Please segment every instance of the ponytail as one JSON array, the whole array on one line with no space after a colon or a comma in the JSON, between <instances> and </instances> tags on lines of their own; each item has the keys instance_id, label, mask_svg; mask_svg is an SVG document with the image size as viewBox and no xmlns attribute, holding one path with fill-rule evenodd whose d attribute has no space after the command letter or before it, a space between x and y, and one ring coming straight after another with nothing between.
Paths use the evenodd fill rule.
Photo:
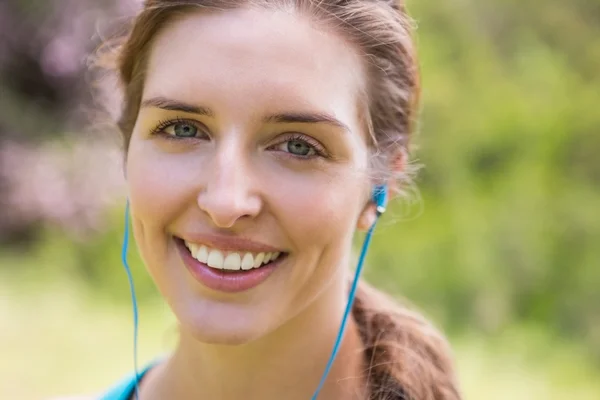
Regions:
<instances>
[{"instance_id":1,"label":"ponytail","mask_svg":"<svg viewBox=\"0 0 600 400\"><path fill-rule=\"evenodd\" d=\"M438 331L419 314L399 305L387 296L362 281L358 289L353 309L353 316L358 325L364 345L364 355L368 371L369 400L461 400L455 375L452 358L448 343Z\"/></svg>"}]
</instances>

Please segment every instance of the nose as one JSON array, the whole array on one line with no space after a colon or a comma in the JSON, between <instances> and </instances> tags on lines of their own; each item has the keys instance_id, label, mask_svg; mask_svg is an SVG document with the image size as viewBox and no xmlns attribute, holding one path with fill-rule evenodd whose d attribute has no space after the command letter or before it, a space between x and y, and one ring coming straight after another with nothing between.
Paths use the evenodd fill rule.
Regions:
<instances>
[{"instance_id":1,"label":"nose","mask_svg":"<svg viewBox=\"0 0 600 400\"><path fill-rule=\"evenodd\" d=\"M215 150L215 154L206 172L208 179L198 195L197 200L198 207L206 213L217 228L232 228L236 223L256 217L260 212L262 205L261 197L253 188L253 178L252 169L247 156L233 142L228 145L224 144L221 149Z\"/></svg>"}]
</instances>

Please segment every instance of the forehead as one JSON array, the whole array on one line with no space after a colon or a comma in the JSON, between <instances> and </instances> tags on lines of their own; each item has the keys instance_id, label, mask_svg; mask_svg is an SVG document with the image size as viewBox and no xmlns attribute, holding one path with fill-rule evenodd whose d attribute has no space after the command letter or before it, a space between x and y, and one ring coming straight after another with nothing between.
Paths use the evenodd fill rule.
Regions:
<instances>
[{"instance_id":1,"label":"forehead","mask_svg":"<svg viewBox=\"0 0 600 400\"><path fill-rule=\"evenodd\" d=\"M240 9L217 12L195 12L171 22L156 38L150 55L144 91L146 96L162 95L192 102L211 102L210 107L224 105L235 107L240 112L248 108L248 100L255 106L259 104L275 109L279 107L326 107L335 114L349 114L349 107L356 114L357 98L364 84L361 60L356 51L340 36L319 27L307 18L289 11L272 11L252 9Z\"/></svg>"}]
</instances>

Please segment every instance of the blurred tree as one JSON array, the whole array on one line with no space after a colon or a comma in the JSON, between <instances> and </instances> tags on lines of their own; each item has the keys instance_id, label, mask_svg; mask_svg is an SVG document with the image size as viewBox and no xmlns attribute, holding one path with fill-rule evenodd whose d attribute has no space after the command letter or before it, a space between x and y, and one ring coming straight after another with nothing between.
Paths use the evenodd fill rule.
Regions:
<instances>
[{"instance_id":1,"label":"blurred tree","mask_svg":"<svg viewBox=\"0 0 600 400\"><path fill-rule=\"evenodd\" d=\"M446 326L498 332L516 321L532 321L585 340L600 357L600 239L600 160L596 155L600 147L600 73L600 2L539 0L529 2L489 1L413 1L409 3L418 23L424 85L422 125L417 142L425 169L419 182L425 211L418 218L382 229L374 243L372 279L439 313Z\"/></svg>"},{"instance_id":2,"label":"blurred tree","mask_svg":"<svg viewBox=\"0 0 600 400\"><path fill-rule=\"evenodd\" d=\"M57 199L54 206L71 204L71 217L62 220L75 225L82 214L86 214L97 202L75 205L72 199L82 198L80 184L72 178L73 169L81 169L82 165L58 165L63 163L46 164L44 174L32 165L22 165L27 160L39 163L53 159L52 155L44 154L47 142L54 153L69 161L69 155L57 145L68 134L76 131L79 142L90 142L90 137L83 134L93 121L94 113L89 113L92 102L86 59L100 41L103 23L116 16L125 17L134 11L134 1L99 0L56 0L43 2L32 0L4 0L0 6L0 167L0 243L29 243L35 236L39 223L48 220L57 221L51 210L40 205L44 200L41 196L53 197L57 190L62 199ZM78 140L63 143L68 148L78 147ZM19 196L19 193L38 194L37 198ZM62 183L66 190L53 187ZM104 179L112 179L115 175L107 174Z\"/></svg>"}]
</instances>

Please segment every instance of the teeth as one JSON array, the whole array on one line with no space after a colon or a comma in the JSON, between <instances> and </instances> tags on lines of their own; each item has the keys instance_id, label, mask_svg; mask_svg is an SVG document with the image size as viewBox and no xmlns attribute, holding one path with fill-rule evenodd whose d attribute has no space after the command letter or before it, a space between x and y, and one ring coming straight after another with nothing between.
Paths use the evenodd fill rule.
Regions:
<instances>
[{"instance_id":1,"label":"teeth","mask_svg":"<svg viewBox=\"0 0 600 400\"><path fill-rule=\"evenodd\" d=\"M193 253L191 254L196 254L195 257L198 261L205 263L207 263L208 259L208 248L207 250L206 246L201 246L197 252L198 253Z\"/></svg>"},{"instance_id":2,"label":"teeth","mask_svg":"<svg viewBox=\"0 0 600 400\"><path fill-rule=\"evenodd\" d=\"M185 242L185 246L189 249L190 253L199 261L206 264L211 267L217 269L230 270L234 271L243 270L248 270L259 267L277 259L281 253L279 252L263 252L256 254L248 252L244 253L232 252L225 252L189 242Z\"/></svg>"},{"instance_id":3,"label":"teeth","mask_svg":"<svg viewBox=\"0 0 600 400\"><path fill-rule=\"evenodd\" d=\"M223 253L222 253L218 250L211 249L209 253L207 262L205 263L207 264L211 267L219 269L223 269L224 260Z\"/></svg>"},{"instance_id":4,"label":"teeth","mask_svg":"<svg viewBox=\"0 0 600 400\"><path fill-rule=\"evenodd\" d=\"M254 258L251 253L246 253L243 259L242 258L241 269L244 270L249 270L253 268L254 264Z\"/></svg>"},{"instance_id":5,"label":"teeth","mask_svg":"<svg viewBox=\"0 0 600 400\"><path fill-rule=\"evenodd\" d=\"M234 252L235 253L230 253L225 259L223 265L223 269L230 270L240 270L241 268L241 259L239 254Z\"/></svg>"},{"instance_id":6,"label":"teeth","mask_svg":"<svg viewBox=\"0 0 600 400\"><path fill-rule=\"evenodd\" d=\"M189 247L188 247L191 253L192 254L196 254L198 252L199 246L200 245L194 244L189 244Z\"/></svg>"},{"instance_id":7,"label":"teeth","mask_svg":"<svg viewBox=\"0 0 600 400\"><path fill-rule=\"evenodd\" d=\"M259 253L254 259L254 263L253 267L256 268L260 267L262 264L265 257L265 253Z\"/></svg>"}]
</instances>

